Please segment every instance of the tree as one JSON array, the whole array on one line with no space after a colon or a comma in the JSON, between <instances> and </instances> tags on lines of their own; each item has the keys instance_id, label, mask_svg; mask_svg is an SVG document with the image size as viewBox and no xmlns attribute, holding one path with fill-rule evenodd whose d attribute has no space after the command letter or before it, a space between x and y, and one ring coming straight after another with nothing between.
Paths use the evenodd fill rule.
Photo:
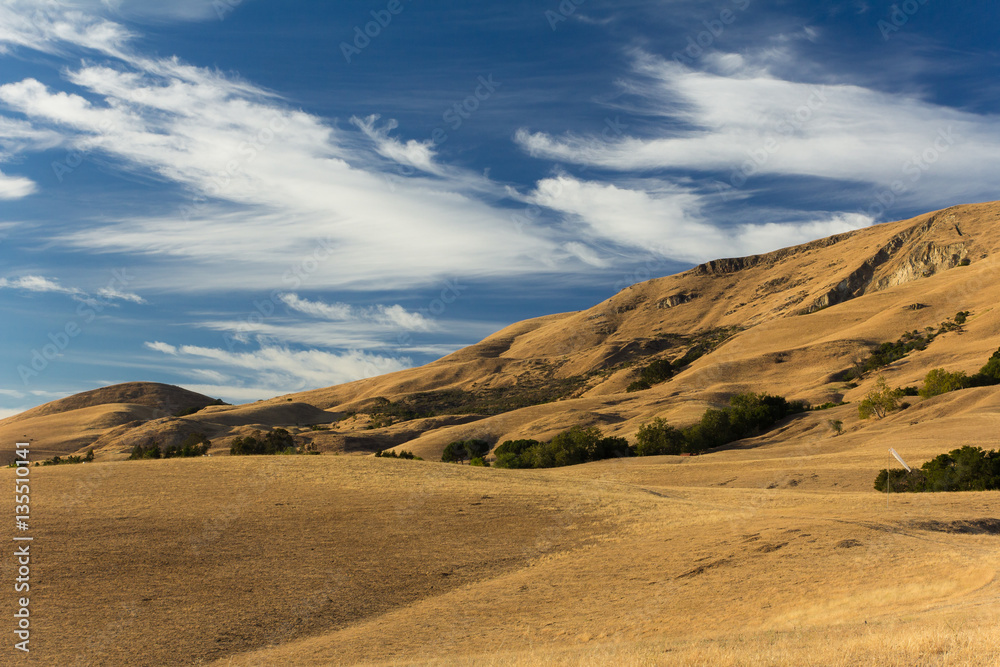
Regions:
<instances>
[{"instance_id":1,"label":"tree","mask_svg":"<svg viewBox=\"0 0 1000 667\"><path fill-rule=\"evenodd\" d=\"M527 468L532 466L524 459L531 458L524 455L532 449L542 444L537 440L529 439L507 440L494 450L496 460L493 467L514 469L519 468Z\"/></svg>"},{"instance_id":2,"label":"tree","mask_svg":"<svg viewBox=\"0 0 1000 667\"><path fill-rule=\"evenodd\" d=\"M834 420L832 419L827 421L836 436L840 436L843 432L843 424L842 420Z\"/></svg>"},{"instance_id":3,"label":"tree","mask_svg":"<svg viewBox=\"0 0 1000 667\"><path fill-rule=\"evenodd\" d=\"M868 419L873 416L879 419L883 418L889 413L899 408L901 398L903 394L903 390L890 388L884 376L880 374L873 389L869 391L859 405L859 418Z\"/></svg>"},{"instance_id":4,"label":"tree","mask_svg":"<svg viewBox=\"0 0 1000 667\"><path fill-rule=\"evenodd\" d=\"M586 428L574 427L569 430L559 434L538 453L542 455L539 461L547 463L551 460L551 465L535 465L535 467L559 467L584 463L592 460L591 455L595 450L601 438L600 431L595 427Z\"/></svg>"},{"instance_id":5,"label":"tree","mask_svg":"<svg viewBox=\"0 0 1000 667\"><path fill-rule=\"evenodd\" d=\"M663 418L656 418L652 422L641 425L636 438L636 445L635 450L637 456L678 455L686 450L686 442L682 432L668 423Z\"/></svg>"},{"instance_id":6,"label":"tree","mask_svg":"<svg viewBox=\"0 0 1000 667\"><path fill-rule=\"evenodd\" d=\"M625 438L610 436L599 439L589 454L589 459L593 461L602 460L613 458L623 458L632 456L633 454L628 442Z\"/></svg>"},{"instance_id":7,"label":"tree","mask_svg":"<svg viewBox=\"0 0 1000 667\"><path fill-rule=\"evenodd\" d=\"M952 373L940 368L932 370L926 375L923 386L919 391L919 395L924 398L929 398L950 392L966 388L970 386L970 381L965 372L961 371Z\"/></svg>"},{"instance_id":8,"label":"tree","mask_svg":"<svg viewBox=\"0 0 1000 667\"><path fill-rule=\"evenodd\" d=\"M980 370L978 375L987 378L995 383L1000 383L1000 350L999 350L993 354L984 367Z\"/></svg>"},{"instance_id":9,"label":"tree","mask_svg":"<svg viewBox=\"0 0 1000 667\"><path fill-rule=\"evenodd\" d=\"M463 441L455 441L446 446L442 454L442 462L462 464L467 457L467 452Z\"/></svg>"}]
</instances>

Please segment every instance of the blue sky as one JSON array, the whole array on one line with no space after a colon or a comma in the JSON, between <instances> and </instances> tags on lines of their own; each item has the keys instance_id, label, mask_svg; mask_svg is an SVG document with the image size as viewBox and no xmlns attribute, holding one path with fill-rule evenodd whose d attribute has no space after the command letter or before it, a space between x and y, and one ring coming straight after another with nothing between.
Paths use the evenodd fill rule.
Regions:
<instances>
[{"instance_id":1,"label":"blue sky","mask_svg":"<svg viewBox=\"0 0 1000 667\"><path fill-rule=\"evenodd\" d=\"M995 200L1000 147L1000 86L996 3L749 0L551 0L498 2L186 0L160 4L133 0L0 1L0 416L100 385L134 380L167 381L236 403L337 383L426 363L523 318L589 307L632 282L675 272L711 258L752 254L960 203Z\"/></svg>"}]
</instances>

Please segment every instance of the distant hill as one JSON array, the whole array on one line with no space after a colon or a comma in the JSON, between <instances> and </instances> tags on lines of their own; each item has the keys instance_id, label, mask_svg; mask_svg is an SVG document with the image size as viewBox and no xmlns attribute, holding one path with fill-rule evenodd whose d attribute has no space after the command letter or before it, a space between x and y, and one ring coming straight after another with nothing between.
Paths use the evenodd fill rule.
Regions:
<instances>
[{"instance_id":1,"label":"distant hill","mask_svg":"<svg viewBox=\"0 0 1000 667\"><path fill-rule=\"evenodd\" d=\"M641 424L661 415L681 427L696 420L706 407L726 404L729 396L740 391L765 391L816 404L858 401L871 386L875 373L849 384L843 375L880 343L896 341L905 333L937 329L960 311L971 312L966 324L936 337L932 343L881 370L895 387L917 384L930 369L938 367L975 372L1000 345L1000 203L956 207L760 255L711 261L679 274L634 285L588 310L542 317L514 324L480 342L420 368L240 406L209 406L212 399L172 386L137 383L99 389L54 402L0 422L4 448L18 429L64 453L95 443L101 456L124 457L133 444L158 438L174 441L197 429L212 438L215 446L225 448L230 438L257 428L287 427L301 441L325 451L364 452L400 446L433 458L452 440L476 437L497 443L509 438L547 438L574 425L597 426L607 434L633 438ZM679 371L667 381L633 392L647 365L672 362ZM99 411L80 423L86 434L70 438L65 413L89 408ZM178 412L200 408L197 414L175 418ZM847 418L847 429L864 426Z\"/></svg>"}]
</instances>

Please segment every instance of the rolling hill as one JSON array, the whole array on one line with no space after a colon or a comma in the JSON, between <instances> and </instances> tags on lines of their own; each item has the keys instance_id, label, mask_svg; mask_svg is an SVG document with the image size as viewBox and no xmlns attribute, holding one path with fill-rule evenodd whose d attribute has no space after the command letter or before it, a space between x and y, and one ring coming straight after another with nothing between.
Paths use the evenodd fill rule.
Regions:
<instances>
[{"instance_id":1,"label":"rolling hill","mask_svg":"<svg viewBox=\"0 0 1000 667\"><path fill-rule=\"evenodd\" d=\"M894 386L915 386L935 367L975 373L1000 345L1000 204L962 206L754 257L712 261L684 273L633 285L592 309L518 322L479 343L420 368L236 407L177 388L143 383L108 387L63 399L0 422L4 446L29 437L35 457L96 450L96 463L31 468L38 577L31 588L41 610L32 626L44 664L177 665L823 665L994 665L1000 663L996 600L1000 593L998 492L878 495L871 485L893 446L915 465L961 445L1000 447L1000 387L970 388L923 399L880 420L859 420L857 404L881 374ZM831 407L791 416L769 431L700 456L623 458L547 470L508 470L436 463L445 444L457 439L547 438L578 424L633 439L640 426L658 416L683 427L740 391L764 391ZM236 436L280 427L327 455L123 461L137 443L176 444L194 432L209 436L216 455ZM862 366L879 344L920 337L925 344L868 373ZM429 460L407 461L362 456L387 447L410 449ZM636 385L653 362L671 362L673 377ZM3 494L0 511L14 514L14 498Z\"/></svg>"}]
</instances>

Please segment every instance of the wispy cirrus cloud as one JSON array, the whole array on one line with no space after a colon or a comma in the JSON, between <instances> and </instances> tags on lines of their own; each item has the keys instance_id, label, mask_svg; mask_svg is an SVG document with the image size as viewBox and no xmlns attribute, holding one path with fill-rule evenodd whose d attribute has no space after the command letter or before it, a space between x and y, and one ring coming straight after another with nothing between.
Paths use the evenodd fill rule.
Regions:
<instances>
[{"instance_id":1,"label":"wispy cirrus cloud","mask_svg":"<svg viewBox=\"0 0 1000 667\"><path fill-rule=\"evenodd\" d=\"M737 224L724 227L712 224L702 209L706 198L692 189L663 182L638 181L634 187L603 182L585 181L564 175L540 181L530 198L538 204L566 214L570 222L576 224L580 235L597 243L649 248L664 256L698 263L712 257L754 254L868 226L875 221L869 216L857 213L812 214L808 219L778 223Z\"/></svg>"},{"instance_id":2,"label":"wispy cirrus cloud","mask_svg":"<svg viewBox=\"0 0 1000 667\"><path fill-rule=\"evenodd\" d=\"M96 293L102 298L99 300L92 296L86 291L76 287L69 287L62 285L60 281L56 279L38 275L27 275L16 278L0 278L0 289L9 289L32 293L51 293L68 295L79 301L91 304L107 304L116 301L126 301L138 304L147 304L146 300L136 294L123 291L111 286L99 289Z\"/></svg>"},{"instance_id":3,"label":"wispy cirrus cloud","mask_svg":"<svg viewBox=\"0 0 1000 667\"><path fill-rule=\"evenodd\" d=\"M21 291L41 293L58 293L72 295L86 295L84 291L76 288L64 287L58 280L37 275L28 275L12 279L4 278L0 278L0 289L12 289Z\"/></svg>"},{"instance_id":4,"label":"wispy cirrus cloud","mask_svg":"<svg viewBox=\"0 0 1000 667\"><path fill-rule=\"evenodd\" d=\"M405 369L410 365L408 359L398 359L356 351L337 353L320 350L294 350L280 346L263 346L257 350L246 352L232 352L223 349L188 345L175 347L159 342L146 342L147 348L170 356L174 363L186 364L203 374L207 371L222 375L220 369L226 370L224 376L233 378L232 387L267 387L267 396L342 383ZM204 369L205 364L216 365L216 369Z\"/></svg>"},{"instance_id":5,"label":"wispy cirrus cloud","mask_svg":"<svg viewBox=\"0 0 1000 667\"><path fill-rule=\"evenodd\" d=\"M734 54L713 54L702 70L642 53L635 54L634 79L626 84L629 93L637 97L645 115L664 119L663 132L650 131L647 136L624 136L611 141L602 136L554 135L523 128L516 133L516 142L532 156L629 173L669 170L721 174L721 181L740 189L754 176L811 177L889 186L898 181L905 187L896 194L917 205L938 203L944 191L951 197L988 198L996 194L992 176L1000 166L1000 116L975 114L947 107L911 95L884 92L830 79L817 82L785 80L771 73L769 65L776 57L788 62L792 54L771 51L752 57Z\"/></svg>"},{"instance_id":6,"label":"wispy cirrus cloud","mask_svg":"<svg viewBox=\"0 0 1000 667\"><path fill-rule=\"evenodd\" d=\"M281 301L294 311L333 321L352 321L383 326L404 331L429 331L434 325L433 321L419 313L408 311L400 305L385 306L381 304L360 308L342 303L328 304L321 302L304 299L293 293L281 294Z\"/></svg>"}]
</instances>

